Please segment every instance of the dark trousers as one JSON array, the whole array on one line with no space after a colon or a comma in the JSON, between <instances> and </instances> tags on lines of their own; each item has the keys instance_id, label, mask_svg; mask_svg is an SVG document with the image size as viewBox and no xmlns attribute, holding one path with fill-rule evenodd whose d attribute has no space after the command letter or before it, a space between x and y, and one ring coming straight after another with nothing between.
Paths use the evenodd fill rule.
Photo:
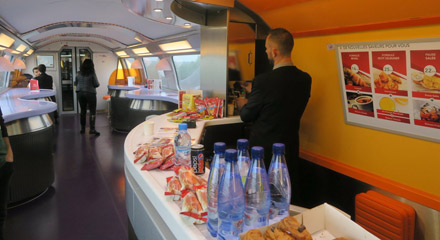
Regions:
<instances>
[{"instance_id":1,"label":"dark trousers","mask_svg":"<svg viewBox=\"0 0 440 240\"><path fill-rule=\"evenodd\" d=\"M81 110L80 117L81 128L85 130L86 122L86 118L87 108L88 108L90 112L89 121L90 126L90 130L95 130L96 109L97 102L96 93L82 92L78 92L78 98Z\"/></svg>"},{"instance_id":2,"label":"dark trousers","mask_svg":"<svg viewBox=\"0 0 440 240\"><path fill-rule=\"evenodd\" d=\"M7 211L7 207L9 191L9 187L12 174L14 169L13 167L13 163L11 162L7 162L1 167L0 168L0 240L4 240L4 227L6 219Z\"/></svg>"}]
</instances>

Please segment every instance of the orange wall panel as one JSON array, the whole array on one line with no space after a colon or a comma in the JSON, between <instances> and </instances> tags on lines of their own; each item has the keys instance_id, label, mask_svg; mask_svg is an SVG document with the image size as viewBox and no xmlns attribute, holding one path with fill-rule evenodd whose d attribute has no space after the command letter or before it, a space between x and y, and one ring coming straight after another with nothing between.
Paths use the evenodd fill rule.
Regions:
<instances>
[{"instance_id":1,"label":"orange wall panel","mask_svg":"<svg viewBox=\"0 0 440 240\"><path fill-rule=\"evenodd\" d=\"M310 101L302 119L300 132L301 146L304 150L317 154L366 171L440 197L440 162L437 155L440 150L440 144L433 142L391 133L346 124L344 118L337 63L335 51L326 49L327 43L339 43L390 40L425 38L437 37L440 30L440 25L423 26L363 32L299 38L295 39L295 47L292 55L294 64L312 76L312 92ZM264 19L270 23L271 19Z\"/></svg>"}]
</instances>

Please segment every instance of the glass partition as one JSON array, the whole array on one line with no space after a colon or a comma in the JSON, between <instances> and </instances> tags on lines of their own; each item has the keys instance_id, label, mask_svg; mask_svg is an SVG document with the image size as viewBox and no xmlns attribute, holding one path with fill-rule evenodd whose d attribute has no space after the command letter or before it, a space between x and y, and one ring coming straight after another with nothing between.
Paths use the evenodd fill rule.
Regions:
<instances>
[{"instance_id":1,"label":"glass partition","mask_svg":"<svg viewBox=\"0 0 440 240\"><path fill-rule=\"evenodd\" d=\"M199 54L195 55L180 55L172 57L174 66L176 70L177 80L178 85L179 89L200 89L200 55Z\"/></svg>"},{"instance_id":2,"label":"glass partition","mask_svg":"<svg viewBox=\"0 0 440 240\"><path fill-rule=\"evenodd\" d=\"M158 58L160 57L144 57L142 58L145 68L145 73L147 78L150 79L160 79L160 76L156 68L156 66L160 59Z\"/></svg>"}]
</instances>

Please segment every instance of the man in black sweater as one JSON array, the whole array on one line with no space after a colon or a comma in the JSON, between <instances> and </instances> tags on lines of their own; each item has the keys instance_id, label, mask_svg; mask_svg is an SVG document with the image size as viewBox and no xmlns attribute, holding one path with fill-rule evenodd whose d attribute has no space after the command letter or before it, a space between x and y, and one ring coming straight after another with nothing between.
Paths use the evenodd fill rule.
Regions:
<instances>
[{"instance_id":1,"label":"man in black sweater","mask_svg":"<svg viewBox=\"0 0 440 240\"><path fill-rule=\"evenodd\" d=\"M268 170L271 159L273 143L284 143L286 146L286 158L292 185L292 203L298 204L300 197L298 193L299 187L299 133L300 121L309 99L311 90L311 77L307 73L300 70L292 64L291 53L294 43L292 35L286 29L278 28L270 31L265 43L267 56L274 66L272 71L260 75L255 78L253 82L252 90L248 99L241 98L237 99L237 104L240 111L240 115L242 122L252 122L252 128L249 139L251 146L263 146L265 151L265 165Z\"/></svg>"}]
</instances>

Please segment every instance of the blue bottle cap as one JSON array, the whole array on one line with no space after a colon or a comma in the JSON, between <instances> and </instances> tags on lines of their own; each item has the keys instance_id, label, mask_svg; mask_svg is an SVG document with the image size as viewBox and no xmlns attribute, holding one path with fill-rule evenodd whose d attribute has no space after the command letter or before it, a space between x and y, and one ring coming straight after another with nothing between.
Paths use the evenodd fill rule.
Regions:
<instances>
[{"instance_id":1,"label":"blue bottle cap","mask_svg":"<svg viewBox=\"0 0 440 240\"><path fill-rule=\"evenodd\" d=\"M247 150L249 144L247 139L238 139L237 142L237 149L242 150Z\"/></svg>"},{"instance_id":2,"label":"blue bottle cap","mask_svg":"<svg viewBox=\"0 0 440 240\"><path fill-rule=\"evenodd\" d=\"M253 146L251 150L252 158L253 159L262 159L264 155L264 148L260 146L254 146L254 148Z\"/></svg>"},{"instance_id":3,"label":"blue bottle cap","mask_svg":"<svg viewBox=\"0 0 440 240\"><path fill-rule=\"evenodd\" d=\"M227 149L225 152L225 160L228 162L236 162L237 160L237 150L233 149Z\"/></svg>"},{"instance_id":4,"label":"blue bottle cap","mask_svg":"<svg viewBox=\"0 0 440 240\"><path fill-rule=\"evenodd\" d=\"M214 144L214 153L224 153L226 148L226 144L223 142L217 142L215 143Z\"/></svg>"},{"instance_id":5,"label":"blue bottle cap","mask_svg":"<svg viewBox=\"0 0 440 240\"><path fill-rule=\"evenodd\" d=\"M282 143L274 143L273 146L273 154L284 154L285 150L285 145Z\"/></svg>"},{"instance_id":6,"label":"blue bottle cap","mask_svg":"<svg viewBox=\"0 0 440 240\"><path fill-rule=\"evenodd\" d=\"M187 130L187 124L185 123L179 123L178 127L180 131L181 130Z\"/></svg>"}]
</instances>

